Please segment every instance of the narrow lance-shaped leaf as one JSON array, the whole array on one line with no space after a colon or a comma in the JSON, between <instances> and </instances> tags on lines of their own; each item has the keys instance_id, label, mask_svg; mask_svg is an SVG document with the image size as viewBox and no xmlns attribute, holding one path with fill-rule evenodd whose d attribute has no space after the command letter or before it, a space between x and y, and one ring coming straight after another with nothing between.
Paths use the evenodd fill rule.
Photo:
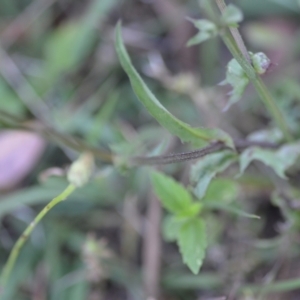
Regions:
<instances>
[{"instance_id":1,"label":"narrow lance-shaped leaf","mask_svg":"<svg viewBox=\"0 0 300 300\"><path fill-rule=\"evenodd\" d=\"M190 142L196 146L201 146L205 143L217 140L224 141L228 146L233 147L233 143L228 134L218 129L194 128L178 119L167 110L159 101L146 85L141 77L135 69L132 64L123 42L121 31L121 23L119 22L116 28L116 50L122 66L130 79L132 87L139 100L142 102L150 114L165 128L171 133L179 137L184 142Z\"/></svg>"},{"instance_id":2,"label":"narrow lance-shaped leaf","mask_svg":"<svg viewBox=\"0 0 300 300\"><path fill-rule=\"evenodd\" d=\"M194 274L198 274L204 258L207 245L207 241L205 224L203 220L194 218L187 221L181 228L178 237L178 243L183 260Z\"/></svg>"},{"instance_id":3,"label":"narrow lance-shaped leaf","mask_svg":"<svg viewBox=\"0 0 300 300\"><path fill-rule=\"evenodd\" d=\"M253 219L260 219L260 216L253 214L248 213L237 206L237 204L226 205L226 204L218 202L219 201L213 201L215 202L210 202L207 206L208 209L212 209L221 210L232 214L241 217Z\"/></svg>"},{"instance_id":4,"label":"narrow lance-shaped leaf","mask_svg":"<svg viewBox=\"0 0 300 300\"><path fill-rule=\"evenodd\" d=\"M117 4L118 0L102 0L100 1L89 1L90 4L87 10L82 17L74 22L65 22L53 31L45 42L45 64L44 62L45 69L43 73L46 77L45 82L51 86L58 76L63 72L69 71L78 66L86 57L89 53L97 39L99 26L112 8Z\"/></svg>"},{"instance_id":5,"label":"narrow lance-shaped leaf","mask_svg":"<svg viewBox=\"0 0 300 300\"><path fill-rule=\"evenodd\" d=\"M238 183L233 180L229 179L221 178L216 178L211 181L204 197L201 202L205 205L213 201L218 201L228 205L235 201L237 199L239 192L239 187Z\"/></svg>"},{"instance_id":6,"label":"narrow lance-shaped leaf","mask_svg":"<svg viewBox=\"0 0 300 300\"><path fill-rule=\"evenodd\" d=\"M251 214L247 212L243 211L240 201L238 201L239 191L238 185L235 181L227 179L221 178L215 178L210 184L207 190L205 197L201 201L204 208L209 210L214 209L220 210L231 213L240 217L244 217L248 218L259 219L259 216Z\"/></svg>"}]
</instances>

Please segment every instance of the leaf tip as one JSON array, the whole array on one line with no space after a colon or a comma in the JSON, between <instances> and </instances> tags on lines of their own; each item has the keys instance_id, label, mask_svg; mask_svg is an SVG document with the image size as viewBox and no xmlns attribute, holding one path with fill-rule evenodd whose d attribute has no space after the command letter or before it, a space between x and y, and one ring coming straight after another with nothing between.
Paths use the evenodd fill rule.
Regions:
<instances>
[{"instance_id":1,"label":"leaf tip","mask_svg":"<svg viewBox=\"0 0 300 300\"><path fill-rule=\"evenodd\" d=\"M119 19L115 27L115 39L117 40L120 35L121 37L122 25L122 21L123 20Z\"/></svg>"},{"instance_id":2,"label":"leaf tip","mask_svg":"<svg viewBox=\"0 0 300 300\"><path fill-rule=\"evenodd\" d=\"M117 30L118 29L121 29L122 25L122 19L119 19L116 25Z\"/></svg>"}]
</instances>

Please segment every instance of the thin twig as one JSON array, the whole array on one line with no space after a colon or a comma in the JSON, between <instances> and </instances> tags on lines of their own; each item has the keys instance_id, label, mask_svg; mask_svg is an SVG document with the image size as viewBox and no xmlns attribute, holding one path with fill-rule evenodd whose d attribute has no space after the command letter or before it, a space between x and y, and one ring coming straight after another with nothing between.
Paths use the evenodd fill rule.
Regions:
<instances>
[{"instance_id":1,"label":"thin twig","mask_svg":"<svg viewBox=\"0 0 300 300\"><path fill-rule=\"evenodd\" d=\"M206 147L193 151L189 152L174 154L165 155L161 156L145 157L140 156L130 158L131 163L134 165L162 165L192 160L197 159L212 153L227 149L231 149L222 142L216 142L211 144Z\"/></svg>"},{"instance_id":2,"label":"thin twig","mask_svg":"<svg viewBox=\"0 0 300 300\"><path fill-rule=\"evenodd\" d=\"M160 294L161 265L162 249L161 233L160 235L161 228L162 210L161 204L155 195L151 191L148 200L146 224L144 236L143 250L144 286L147 299L158 299Z\"/></svg>"}]
</instances>

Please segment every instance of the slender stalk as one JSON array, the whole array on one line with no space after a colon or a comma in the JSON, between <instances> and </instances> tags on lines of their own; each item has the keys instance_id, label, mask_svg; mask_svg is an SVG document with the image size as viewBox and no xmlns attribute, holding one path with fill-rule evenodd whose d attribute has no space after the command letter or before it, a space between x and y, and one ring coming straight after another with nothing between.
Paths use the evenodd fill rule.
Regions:
<instances>
[{"instance_id":1,"label":"slender stalk","mask_svg":"<svg viewBox=\"0 0 300 300\"><path fill-rule=\"evenodd\" d=\"M203 148L199 149L189 152L172 154L160 156L144 157L146 156L134 157L129 158L131 163L134 165L162 165L169 164L198 159L210 154L225 150L232 150L231 148L227 147L224 143L220 142L215 142ZM242 151L246 148L251 147L258 147L270 149L276 149L280 146L272 143L264 142L259 142L243 140L235 140L234 143L235 147L238 152Z\"/></svg>"},{"instance_id":2,"label":"slender stalk","mask_svg":"<svg viewBox=\"0 0 300 300\"><path fill-rule=\"evenodd\" d=\"M292 135L291 135L287 124L281 112L269 91L263 82L260 76L256 73L244 52L246 48L242 39L237 29L235 29L234 34L230 33L228 30L224 30L221 36L224 42L228 49L244 70L244 71L254 86L261 99L270 113L273 119L284 135L285 139L288 141L292 141L293 139ZM224 0L215 0L222 13L226 7L226 4ZM211 1L208 0L206 4L211 5Z\"/></svg>"},{"instance_id":3,"label":"slender stalk","mask_svg":"<svg viewBox=\"0 0 300 300\"><path fill-rule=\"evenodd\" d=\"M20 251L30 235L36 226L47 213L55 206L66 199L68 197L74 192L76 188L74 185L70 184L61 194L56 197L47 205L43 209L29 225L22 234L19 238L15 244L3 269L1 274L0 281L0 286L3 290L2 289L2 293L13 269L20 252Z\"/></svg>"},{"instance_id":4,"label":"slender stalk","mask_svg":"<svg viewBox=\"0 0 300 300\"><path fill-rule=\"evenodd\" d=\"M251 63L251 59L241 35L240 34L237 28L233 27L229 27L229 29L233 37L236 42L237 46L246 60L247 60L250 65ZM216 0L216 2L222 14L223 14L226 8L226 4L224 0Z\"/></svg>"},{"instance_id":5,"label":"slender stalk","mask_svg":"<svg viewBox=\"0 0 300 300\"><path fill-rule=\"evenodd\" d=\"M193 151L184 153L172 154L160 156L146 157L132 157L130 162L134 165L162 165L192 160L197 159L212 153L227 149L231 149L221 142L216 142L211 144L206 147Z\"/></svg>"}]
</instances>

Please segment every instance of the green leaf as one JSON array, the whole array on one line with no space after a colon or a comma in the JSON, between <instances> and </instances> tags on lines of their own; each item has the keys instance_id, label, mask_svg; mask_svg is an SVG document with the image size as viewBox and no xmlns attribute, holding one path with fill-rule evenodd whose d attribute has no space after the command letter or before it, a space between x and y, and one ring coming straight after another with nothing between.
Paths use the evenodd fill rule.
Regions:
<instances>
[{"instance_id":1,"label":"green leaf","mask_svg":"<svg viewBox=\"0 0 300 300\"><path fill-rule=\"evenodd\" d=\"M213 180L210 184L208 188L205 196L202 200L203 207L209 210L214 209L225 211L243 217L259 219L261 217L251 214L247 213L240 208L240 204L235 202L237 200L239 193L239 187L237 183L232 180L220 178Z\"/></svg>"},{"instance_id":2,"label":"green leaf","mask_svg":"<svg viewBox=\"0 0 300 300\"><path fill-rule=\"evenodd\" d=\"M254 132L250 134L247 138L247 140L259 142L282 143L284 137L280 129L278 128L265 128L267 129L262 129Z\"/></svg>"},{"instance_id":3,"label":"green leaf","mask_svg":"<svg viewBox=\"0 0 300 300\"><path fill-rule=\"evenodd\" d=\"M217 201L221 202L225 204L229 204L233 202L233 201L237 199L239 192L239 186L235 181L228 179L221 178L217 178L213 180L212 180L202 201L203 205L204 203L206 204L212 201Z\"/></svg>"},{"instance_id":4,"label":"green leaf","mask_svg":"<svg viewBox=\"0 0 300 300\"><path fill-rule=\"evenodd\" d=\"M249 83L249 80L246 74L243 69L238 62L234 59L231 59L227 66L226 78L222 83L221 81L220 85L230 84L232 87L232 91L228 94L231 95L231 96L227 104L224 109L224 111L228 110L232 104L238 102L241 98L245 90Z\"/></svg>"},{"instance_id":5,"label":"green leaf","mask_svg":"<svg viewBox=\"0 0 300 300\"><path fill-rule=\"evenodd\" d=\"M26 108L22 101L18 98L16 94L13 92L2 78L0 78L0 104L1 110L5 111L5 112L13 114L19 117L23 116L26 112Z\"/></svg>"},{"instance_id":6,"label":"green leaf","mask_svg":"<svg viewBox=\"0 0 300 300\"><path fill-rule=\"evenodd\" d=\"M232 213L233 214L242 217L254 219L260 219L260 216L248 213L244 211L235 204L228 205L224 203L217 201L210 201L207 205L206 203L206 207L210 209L214 209L221 210Z\"/></svg>"},{"instance_id":7,"label":"green leaf","mask_svg":"<svg viewBox=\"0 0 300 300\"><path fill-rule=\"evenodd\" d=\"M176 241L178 238L179 232L181 228L185 221L185 219L176 217L177 216L172 215L169 215L165 216L162 227L162 231L164 239L165 240L171 242Z\"/></svg>"},{"instance_id":8,"label":"green leaf","mask_svg":"<svg viewBox=\"0 0 300 300\"><path fill-rule=\"evenodd\" d=\"M224 11L222 17L223 22L226 24L230 26L231 25L235 26L235 25L243 20L243 14L241 10L236 6L232 4L229 4Z\"/></svg>"},{"instance_id":9,"label":"green leaf","mask_svg":"<svg viewBox=\"0 0 300 300\"><path fill-rule=\"evenodd\" d=\"M294 144L289 144L282 146L279 150L275 151L267 150L256 147L249 148L243 152L240 158L240 173L242 174L253 160L258 160L262 162L273 169L279 177L286 179L285 171L289 168L295 164L300 155L300 143L292 143Z\"/></svg>"},{"instance_id":10,"label":"green leaf","mask_svg":"<svg viewBox=\"0 0 300 300\"><path fill-rule=\"evenodd\" d=\"M52 199L57 196L58 192L64 189L68 183L65 179L52 177L48 179L45 183L14 192L0 197L0 218L18 208L23 206L43 204L50 201ZM78 207L80 203L88 204L89 206L94 205L95 201L98 204L106 205L120 199L122 192L116 195L106 189L108 184L107 178L102 178L89 184L70 196L70 201L67 202L78 203L74 207ZM57 208L59 209L63 204ZM85 201L81 200L85 199Z\"/></svg>"},{"instance_id":11,"label":"green leaf","mask_svg":"<svg viewBox=\"0 0 300 300\"><path fill-rule=\"evenodd\" d=\"M169 212L173 213L178 216L187 217L192 217L196 215L200 212L201 207L201 203L194 203L191 194L180 184L173 179L161 173L157 172L153 172L151 175L152 183L153 184L155 193L160 200L161 200L162 204Z\"/></svg>"},{"instance_id":12,"label":"green leaf","mask_svg":"<svg viewBox=\"0 0 300 300\"><path fill-rule=\"evenodd\" d=\"M253 160L258 160L262 162L266 165L274 169L274 170L280 177L285 178L284 169L284 162L280 161L277 160L277 157L276 152L270 150L262 149L258 147L253 147L245 150L240 157L240 174L243 174L244 172Z\"/></svg>"},{"instance_id":13,"label":"green leaf","mask_svg":"<svg viewBox=\"0 0 300 300\"><path fill-rule=\"evenodd\" d=\"M98 27L109 12L117 2L117 0L96 0L91 2L91 3L83 17L75 22L73 21L60 25L49 37L46 41L45 48L45 54L46 56L44 73L47 77L48 84L51 85L62 73L70 71L77 67L89 54L99 35Z\"/></svg>"},{"instance_id":14,"label":"green leaf","mask_svg":"<svg viewBox=\"0 0 300 300\"><path fill-rule=\"evenodd\" d=\"M151 115L165 128L172 134L177 136L184 142L190 142L196 146L203 146L204 143L217 140L221 140L231 147L233 144L231 138L224 132L218 129L194 128L178 119L169 112L159 101L146 85L141 77L132 65L131 61L123 42L121 31L121 23L119 22L116 28L116 51L122 66L129 78L133 89L138 98L143 104Z\"/></svg>"},{"instance_id":15,"label":"green leaf","mask_svg":"<svg viewBox=\"0 0 300 300\"><path fill-rule=\"evenodd\" d=\"M75 67L84 57L78 54L74 49L76 46L79 38L78 35L79 30L82 25L83 24L72 22L66 23L60 26L57 30L52 33L46 41L45 48L45 73L47 76L47 80L55 80L60 73L68 71Z\"/></svg>"},{"instance_id":16,"label":"green leaf","mask_svg":"<svg viewBox=\"0 0 300 300\"><path fill-rule=\"evenodd\" d=\"M218 153L214 153L206 156L201 159L192 167L191 172L191 181L194 186L194 193L199 199L203 198L210 183L213 178L220 172L222 172L234 162L237 160L237 155L230 151L223 151Z\"/></svg>"},{"instance_id":17,"label":"green leaf","mask_svg":"<svg viewBox=\"0 0 300 300\"><path fill-rule=\"evenodd\" d=\"M177 271L172 269L172 270L167 271L164 275L162 279L163 286L168 289L175 290L190 290L200 290L198 289L210 291L221 287L223 282L222 277L220 273L211 272L211 273L206 272L202 272L197 276L190 274L186 274L181 271Z\"/></svg>"},{"instance_id":18,"label":"green leaf","mask_svg":"<svg viewBox=\"0 0 300 300\"><path fill-rule=\"evenodd\" d=\"M184 262L190 269L194 274L198 274L204 258L207 245L207 241L206 234L205 224L202 220L194 218L187 221L181 228L178 237L178 243Z\"/></svg>"},{"instance_id":19,"label":"green leaf","mask_svg":"<svg viewBox=\"0 0 300 300\"><path fill-rule=\"evenodd\" d=\"M187 19L192 22L194 25L199 31L200 32L188 41L187 46L190 46L199 44L211 38L215 37L218 33L218 29L216 25L212 22L206 19L196 20L189 18Z\"/></svg>"}]
</instances>

